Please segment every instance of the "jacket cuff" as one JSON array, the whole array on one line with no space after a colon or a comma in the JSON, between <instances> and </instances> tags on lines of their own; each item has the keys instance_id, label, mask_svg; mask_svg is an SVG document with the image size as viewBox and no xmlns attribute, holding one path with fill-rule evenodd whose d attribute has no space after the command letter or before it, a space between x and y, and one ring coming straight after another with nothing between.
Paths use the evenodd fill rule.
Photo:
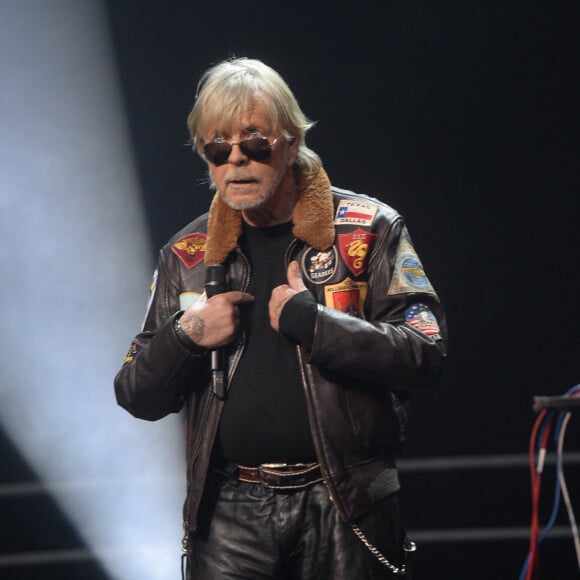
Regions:
<instances>
[{"instance_id":1,"label":"jacket cuff","mask_svg":"<svg viewBox=\"0 0 580 580\"><path fill-rule=\"evenodd\" d=\"M295 295L287 302L282 310L279 321L279 326L281 334L292 341L305 347L306 349L311 350L313 342L317 313L317 303L313 295L308 291L302 291Z\"/></svg>"},{"instance_id":2,"label":"jacket cuff","mask_svg":"<svg viewBox=\"0 0 580 580\"><path fill-rule=\"evenodd\" d=\"M207 350L196 343L188 336L182 328L180 324L180 319L184 312L183 310L179 310L173 317L173 329L179 341L192 355L197 356L201 356L205 354Z\"/></svg>"}]
</instances>

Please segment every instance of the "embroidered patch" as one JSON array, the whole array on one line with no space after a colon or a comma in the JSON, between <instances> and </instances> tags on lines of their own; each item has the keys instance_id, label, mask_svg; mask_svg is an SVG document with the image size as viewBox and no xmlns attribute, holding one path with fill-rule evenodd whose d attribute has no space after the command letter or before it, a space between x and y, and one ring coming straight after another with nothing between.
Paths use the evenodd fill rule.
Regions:
<instances>
[{"instance_id":1,"label":"embroidered patch","mask_svg":"<svg viewBox=\"0 0 580 580\"><path fill-rule=\"evenodd\" d=\"M202 261L205 254L207 242L207 235L200 233L194 233L183 237L173 244L171 248L173 252L177 255L185 266L190 269Z\"/></svg>"},{"instance_id":2,"label":"embroidered patch","mask_svg":"<svg viewBox=\"0 0 580 580\"><path fill-rule=\"evenodd\" d=\"M346 224L366 226L371 226L378 208L376 205L364 201L346 200L340 200L335 217L335 224Z\"/></svg>"},{"instance_id":3,"label":"embroidered patch","mask_svg":"<svg viewBox=\"0 0 580 580\"><path fill-rule=\"evenodd\" d=\"M127 364L132 362L137 354L141 351L143 346L142 344L137 342L138 341L132 341L132 342L126 355L124 360L124 364Z\"/></svg>"},{"instance_id":4,"label":"embroidered patch","mask_svg":"<svg viewBox=\"0 0 580 580\"><path fill-rule=\"evenodd\" d=\"M403 235L400 240L396 258L393 276L388 292L389 295L419 292L436 295L434 290L424 271L422 264L407 235Z\"/></svg>"},{"instance_id":5,"label":"embroidered patch","mask_svg":"<svg viewBox=\"0 0 580 580\"><path fill-rule=\"evenodd\" d=\"M306 277L312 282L316 284L321 284L331 279L336 270L336 264L337 256L335 246L326 251L322 251L312 248L304 253L302 259L302 270Z\"/></svg>"},{"instance_id":6,"label":"embroidered patch","mask_svg":"<svg viewBox=\"0 0 580 580\"><path fill-rule=\"evenodd\" d=\"M436 317L426 304L418 303L413 303L405 312L405 322L406 322L424 334L434 338L435 340L440 339L440 329Z\"/></svg>"},{"instance_id":7,"label":"embroidered patch","mask_svg":"<svg viewBox=\"0 0 580 580\"><path fill-rule=\"evenodd\" d=\"M185 310L187 309L198 300L201 294L197 292L184 292L179 295L180 310Z\"/></svg>"},{"instance_id":8,"label":"embroidered patch","mask_svg":"<svg viewBox=\"0 0 580 580\"><path fill-rule=\"evenodd\" d=\"M355 277L363 273L366 268L366 261L368 254L378 235L366 231L358 227L355 231L345 234L338 234L338 240L340 253L346 265Z\"/></svg>"},{"instance_id":9,"label":"embroidered patch","mask_svg":"<svg viewBox=\"0 0 580 580\"><path fill-rule=\"evenodd\" d=\"M337 284L325 287L325 304L329 307L340 311L354 317L364 319L364 305L368 286L367 282L353 281L350 277Z\"/></svg>"}]
</instances>

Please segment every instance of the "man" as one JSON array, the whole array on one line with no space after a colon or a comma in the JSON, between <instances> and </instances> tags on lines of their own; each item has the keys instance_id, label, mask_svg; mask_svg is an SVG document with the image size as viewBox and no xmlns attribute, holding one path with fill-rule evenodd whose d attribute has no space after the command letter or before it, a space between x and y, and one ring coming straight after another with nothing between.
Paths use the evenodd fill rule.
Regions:
<instances>
[{"instance_id":1,"label":"man","mask_svg":"<svg viewBox=\"0 0 580 580\"><path fill-rule=\"evenodd\" d=\"M394 454L404 439L406 387L431 384L438 376L445 354L444 314L398 213L375 199L332 187L317 155L305 145L305 133L311 126L285 82L276 72L257 60L235 59L218 64L204 74L188 124L195 150L205 159L216 194L209 211L178 232L161 251L143 330L134 340L115 382L117 402L138 418L155 420L188 406L188 491L184 509L184 546L190 578L205 580L229 579L372 580L410 573L406 555L415 548L406 538L397 502L398 480Z\"/></svg>"}]
</instances>

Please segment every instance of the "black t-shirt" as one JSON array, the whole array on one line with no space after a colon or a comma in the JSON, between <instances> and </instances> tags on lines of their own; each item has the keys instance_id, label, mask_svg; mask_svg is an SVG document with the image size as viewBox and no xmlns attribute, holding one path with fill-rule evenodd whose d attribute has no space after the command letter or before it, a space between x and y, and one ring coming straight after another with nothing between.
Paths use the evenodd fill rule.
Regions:
<instances>
[{"instance_id":1,"label":"black t-shirt","mask_svg":"<svg viewBox=\"0 0 580 580\"><path fill-rule=\"evenodd\" d=\"M270 326L268 307L272 289L287 282L284 255L292 239L292 222L265 228L256 228L245 224L240 244L252 267L248 291L255 296L255 302L251 305L242 307L242 321L247 343L229 389L219 429L219 445L226 460L240 464L254 466L263 463L281 462L292 463L317 461L309 427L303 388L297 358L296 346Z\"/></svg>"}]
</instances>

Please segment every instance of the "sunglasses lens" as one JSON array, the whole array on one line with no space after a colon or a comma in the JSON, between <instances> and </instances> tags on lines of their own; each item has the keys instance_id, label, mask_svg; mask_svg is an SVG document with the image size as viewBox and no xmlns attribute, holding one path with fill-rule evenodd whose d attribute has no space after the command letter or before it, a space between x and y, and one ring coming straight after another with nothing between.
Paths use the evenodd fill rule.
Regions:
<instances>
[{"instance_id":1,"label":"sunglasses lens","mask_svg":"<svg viewBox=\"0 0 580 580\"><path fill-rule=\"evenodd\" d=\"M216 165L220 165L226 163L230 155L232 149L232 145L227 142L210 142L204 145L204 154L208 161Z\"/></svg>"},{"instance_id":2,"label":"sunglasses lens","mask_svg":"<svg viewBox=\"0 0 580 580\"><path fill-rule=\"evenodd\" d=\"M263 137L257 137L255 138L247 139L240 142L239 146L244 154L251 159L257 161L262 161L268 158L272 152L272 148L268 140Z\"/></svg>"},{"instance_id":3,"label":"sunglasses lens","mask_svg":"<svg viewBox=\"0 0 580 580\"><path fill-rule=\"evenodd\" d=\"M264 161L272 154L272 148L268 140L264 137L257 137L240 141L238 144L243 154L252 160L257 161ZM204 153L207 160L215 165L221 165L227 162L232 150L232 144L226 141L220 142L210 142L204 145Z\"/></svg>"}]
</instances>

